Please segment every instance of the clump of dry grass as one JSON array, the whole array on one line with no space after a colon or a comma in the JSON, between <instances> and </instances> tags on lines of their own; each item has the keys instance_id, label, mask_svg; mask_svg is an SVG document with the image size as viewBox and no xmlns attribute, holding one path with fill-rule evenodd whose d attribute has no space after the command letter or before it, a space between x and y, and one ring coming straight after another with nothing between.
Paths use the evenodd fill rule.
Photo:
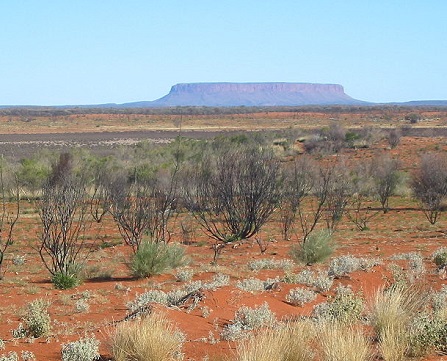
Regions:
<instances>
[{"instance_id":1,"label":"clump of dry grass","mask_svg":"<svg viewBox=\"0 0 447 361\"><path fill-rule=\"evenodd\" d=\"M411 325L416 316L429 304L430 294L420 286L416 285L409 285L396 284L388 289L381 288L377 292L371 306L371 322L379 341L379 348L382 356L385 361L399 361L405 359L410 347Z\"/></svg>"},{"instance_id":2,"label":"clump of dry grass","mask_svg":"<svg viewBox=\"0 0 447 361\"><path fill-rule=\"evenodd\" d=\"M125 322L118 324L115 330L110 334L109 345L111 353L115 361L125 361L129 360L138 361L171 361L177 359L181 359L181 349L183 341L183 335L173 327L173 325L162 315L156 313L145 318Z\"/></svg>"},{"instance_id":3,"label":"clump of dry grass","mask_svg":"<svg viewBox=\"0 0 447 361\"><path fill-rule=\"evenodd\" d=\"M396 333L398 329L405 330L411 321L429 302L430 298L429 294L421 287L417 285L406 285L396 284L388 289L381 288L376 293L371 306L371 320L374 329L380 340L385 330L394 329Z\"/></svg>"},{"instance_id":4,"label":"clump of dry grass","mask_svg":"<svg viewBox=\"0 0 447 361\"><path fill-rule=\"evenodd\" d=\"M371 360L371 346L361 328L350 326L343 323L327 321L318 324L318 342L322 361L364 361Z\"/></svg>"},{"instance_id":5,"label":"clump of dry grass","mask_svg":"<svg viewBox=\"0 0 447 361\"><path fill-rule=\"evenodd\" d=\"M406 359L406 355L408 351L409 347L409 338L405 328L402 328L400 324L394 325L391 323L385 325L381 332L379 343L379 349L381 354L384 361L402 361Z\"/></svg>"},{"instance_id":6,"label":"clump of dry grass","mask_svg":"<svg viewBox=\"0 0 447 361\"><path fill-rule=\"evenodd\" d=\"M298 321L298 322L281 327L277 329L267 329L248 339L238 344L237 349L237 361L269 361L273 360L280 361L310 361L314 359L314 353L312 352L310 343L314 336L314 328L310 321Z\"/></svg>"}]
</instances>

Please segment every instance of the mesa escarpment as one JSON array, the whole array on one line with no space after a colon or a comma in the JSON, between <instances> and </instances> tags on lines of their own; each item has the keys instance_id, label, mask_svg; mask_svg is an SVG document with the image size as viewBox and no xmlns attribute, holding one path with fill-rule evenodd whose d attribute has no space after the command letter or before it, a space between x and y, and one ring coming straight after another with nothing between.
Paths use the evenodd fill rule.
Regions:
<instances>
[{"instance_id":1,"label":"mesa escarpment","mask_svg":"<svg viewBox=\"0 0 447 361\"><path fill-rule=\"evenodd\" d=\"M364 102L354 99L346 94L342 86L337 84L291 83L274 82L270 83L224 83L187 83L174 85L166 96L151 102L145 102L144 106L260 106L290 106L313 105L352 105L365 104Z\"/></svg>"}]
</instances>

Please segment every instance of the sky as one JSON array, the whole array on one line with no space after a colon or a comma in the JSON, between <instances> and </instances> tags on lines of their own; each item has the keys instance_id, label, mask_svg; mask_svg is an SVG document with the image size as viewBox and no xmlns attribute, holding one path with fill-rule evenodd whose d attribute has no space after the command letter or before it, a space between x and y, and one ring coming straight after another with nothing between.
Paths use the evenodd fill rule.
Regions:
<instances>
[{"instance_id":1,"label":"sky","mask_svg":"<svg viewBox=\"0 0 447 361\"><path fill-rule=\"evenodd\" d=\"M447 0L236 0L75 0L0 0L0 105L63 105L117 103L154 100L167 94L175 83L214 82L298 82L342 84L347 94L357 99L374 102L447 99Z\"/></svg>"}]
</instances>

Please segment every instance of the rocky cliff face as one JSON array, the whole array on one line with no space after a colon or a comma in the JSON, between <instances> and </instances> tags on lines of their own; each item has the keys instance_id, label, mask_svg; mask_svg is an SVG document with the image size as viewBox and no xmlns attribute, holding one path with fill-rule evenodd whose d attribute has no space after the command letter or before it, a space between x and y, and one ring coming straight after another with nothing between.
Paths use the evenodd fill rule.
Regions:
<instances>
[{"instance_id":1,"label":"rocky cliff face","mask_svg":"<svg viewBox=\"0 0 447 361\"><path fill-rule=\"evenodd\" d=\"M351 104L359 104L364 103L346 95L342 86L337 84L290 83L188 83L174 85L169 94L161 98L150 103L151 106L289 106L312 105Z\"/></svg>"}]
</instances>

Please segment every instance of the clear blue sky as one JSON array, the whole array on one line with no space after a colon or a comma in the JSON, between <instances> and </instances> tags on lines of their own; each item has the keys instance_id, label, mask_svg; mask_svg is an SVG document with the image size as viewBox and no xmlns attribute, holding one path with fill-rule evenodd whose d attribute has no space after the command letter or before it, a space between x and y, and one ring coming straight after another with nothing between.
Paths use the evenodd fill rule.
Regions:
<instances>
[{"instance_id":1,"label":"clear blue sky","mask_svg":"<svg viewBox=\"0 0 447 361\"><path fill-rule=\"evenodd\" d=\"M447 1L443 0L223 0L117 0L0 0L0 105L46 105L116 103L156 99L166 94L175 83L194 82L306 82L342 84L349 95L362 100L380 102L431 99L447 99Z\"/></svg>"}]
</instances>

